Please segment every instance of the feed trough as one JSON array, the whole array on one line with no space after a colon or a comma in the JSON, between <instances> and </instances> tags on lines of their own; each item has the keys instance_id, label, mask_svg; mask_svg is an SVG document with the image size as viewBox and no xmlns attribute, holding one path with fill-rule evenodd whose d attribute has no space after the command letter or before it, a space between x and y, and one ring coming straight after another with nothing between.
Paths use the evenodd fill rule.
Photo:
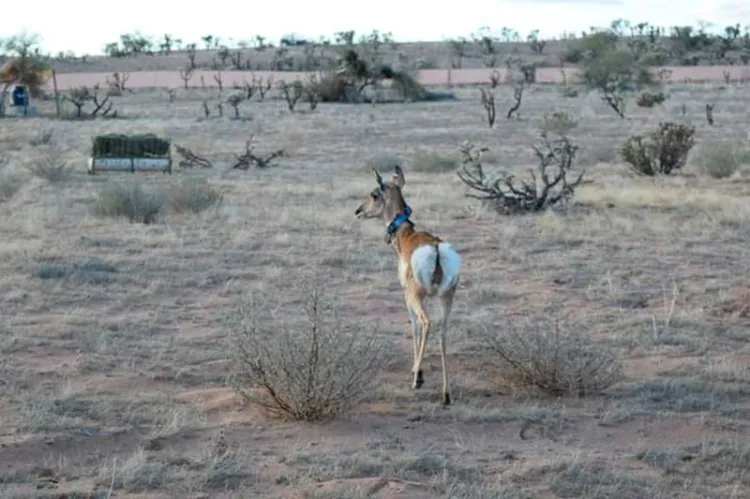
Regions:
<instances>
[{"instance_id":1,"label":"feed trough","mask_svg":"<svg viewBox=\"0 0 750 499\"><path fill-rule=\"evenodd\" d=\"M138 171L158 171L171 174L172 161L171 156L171 142L167 139L160 138L153 134L131 135L112 134L94 137L92 151L88 166L88 174L93 174L103 171L117 171L134 173Z\"/></svg>"}]
</instances>

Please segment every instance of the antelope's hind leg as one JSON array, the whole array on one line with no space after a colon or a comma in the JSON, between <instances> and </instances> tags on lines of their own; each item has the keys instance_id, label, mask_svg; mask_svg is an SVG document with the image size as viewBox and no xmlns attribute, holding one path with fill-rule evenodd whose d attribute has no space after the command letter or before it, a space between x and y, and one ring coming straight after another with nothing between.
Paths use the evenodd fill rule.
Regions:
<instances>
[{"instance_id":1,"label":"antelope's hind leg","mask_svg":"<svg viewBox=\"0 0 750 499\"><path fill-rule=\"evenodd\" d=\"M448 323L453 303L455 288L449 290L440 297L441 306L443 315L441 322L441 328L439 341L442 369L442 404L446 406L451 405L451 394L446 354L446 350L448 337Z\"/></svg>"},{"instance_id":2,"label":"antelope's hind leg","mask_svg":"<svg viewBox=\"0 0 750 499\"><path fill-rule=\"evenodd\" d=\"M421 326L417 315L411 305L407 295L404 294L405 303L409 314L409 318L411 327L413 348L413 362L412 373L413 375L419 351L419 346L421 342ZM422 386L424 382L423 373L421 369L416 372L415 379L411 388L418 388Z\"/></svg>"}]
</instances>

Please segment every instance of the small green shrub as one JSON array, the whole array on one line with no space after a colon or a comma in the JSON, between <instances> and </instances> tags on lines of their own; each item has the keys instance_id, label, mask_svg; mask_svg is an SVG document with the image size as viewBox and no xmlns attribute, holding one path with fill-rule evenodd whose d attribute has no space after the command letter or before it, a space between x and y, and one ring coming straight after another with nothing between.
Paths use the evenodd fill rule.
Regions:
<instances>
[{"instance_id":1,"label":"small green shrub","mask_svg":"<svg viewBox=\"0 0 750 499\"><path fill-rule=\"evenodd\" d=\"M650 108L656 105L663 103L667 99L666 95L662 92L653 93L647 92L642 92L636 99L636 103L639 107L643 107Z\"/></svg>"},{"instance_id":2,"label":"small green shrub","mask_svg":"<svg viewBox=\"0 0 750 499\"><path fill-rule=\"evenodd\" d=\"M459 167L460 159L457 154L445 154L430 150L418 149L412 154L411 169L416 172L439 173L455 171Z\"/></svg>"},{"instance_id":3,"label":"small green shrub","mask_svg":"<svg viewBox=\"0 0 750 499\"><path fill-rule=\"evenodd\" d=\"M168 200L165 194L149 187L145 187L138 181L133 182L110 182L103 187L93 206L93 212L96 216L117 218L124 217L133 222L148 224L153 223L157 217L163 210L167 204Z\"/></svg>"},{"instance_id":4,"label":"small green shrub","mask_svg":"<svg viewBox=\"0 0 750 499\"><path fill-rule=\"evenodd\" d=\"M203 178L189 178L187 179L181 179L176 183L169 186L166 193L169 210L174 213L198 213L220 203L223 198L221 192L216 189Z\"/></svg>"},{"instance_id":5,"label":"small green shrub","mask_svg":"<svg viewBox=\"0 0 750 499\"><path fill-rule=\"evenodd\" d=\"M694 127L669 122L659 123L659 128L646 136L636 135L628 138L620 151L623 158L636 173L645 175L668 174L683 167L687 161L688 155L694 144Z\"/></svg>"},{"instance_id":6,"label":"small green shrub","mask_svg":"<svg viewBox=\"0 0 750 499\"><path fill-rule=\"evenodd\" d=\"M699 171L711 177L719 179L730 177L741 168L741 165L750 165L750 149L743 144L725 143L703 144L691 157L691 163L695 164Z\"/></svg>"},{"instance_id":7,"label":"small green shrub","mask_svg":"<svg viewBox=\"0 0 750 499\"><path fill-rule=\"evenodd\" d=\"M546 135L550 133L563 136L567 135L568 133L578 125L578 121L565 112L557 111L546 114L540 128Z\"/></svg>"}]
</instances>

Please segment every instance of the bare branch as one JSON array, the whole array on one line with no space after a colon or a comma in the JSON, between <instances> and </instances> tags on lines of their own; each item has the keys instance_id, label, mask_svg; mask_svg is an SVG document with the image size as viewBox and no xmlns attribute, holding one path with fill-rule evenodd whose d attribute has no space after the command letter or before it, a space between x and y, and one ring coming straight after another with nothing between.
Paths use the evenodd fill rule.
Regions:
<instances>
[{"instance_id":1,"label":"bare branch","mask_svg":"<svg viewBox=\"0 0 750 499\"><path fill-rule=\"evenodd\" d=\"M212 166L211 162L205 158L199 156L195 154L190 150L177 145L174 146L178 154L184 158L177 164L183 168L191 168L195 167L206 168L211 168Z\"/></svg>"},{"instance_id":2,"label":"bare branch","mask_svg":"<svg viewBox=\"0 0 750 499\"><path fill-rule=\"evenodd\" d=\"M240 155L235 154L236 162L232 167L234 169L248 170L252 164L259 168L267 168L273 160L279 157L283 157L285 155L285 151L281 149L264 156L256 155L253 151L252 141L254 136L252 134L245 144L245 152Z\"/></svg>"},{"instance_id":3,"label":"bare branch","mask_svg":"<svg viewBox=\"0 0 750 499\"><path fill-rule=\"evenodd\" d=\"M538 169L529 171L528 179L517 179L513 174L503 173L495 179L489 179L484 171L481 159L487 148L478 149L469 142L464 142L461 147L463 165L457 176L474 192L467 193L468 197L492 202L499 211L507 214L514 213L540 211L550 206L569 201L577 187L583 183L584 171L574 180L569 182L568 177L578 148L564 136L560 136L554 140L549 139L546 132L541 132L541 145L532 145L539 164Z\"/></svg>"}]
</instances>

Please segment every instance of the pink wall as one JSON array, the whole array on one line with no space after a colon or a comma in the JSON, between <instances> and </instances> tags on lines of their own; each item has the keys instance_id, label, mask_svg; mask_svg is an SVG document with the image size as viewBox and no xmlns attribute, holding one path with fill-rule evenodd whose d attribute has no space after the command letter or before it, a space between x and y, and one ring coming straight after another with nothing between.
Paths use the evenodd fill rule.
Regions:
<instances>
[{"instance_id":1,"label":"pink wall","mask_svg":"<svg viewBox=\"0 0 750 499\"><path fill-rule=\"evenodd\" d=\"M711 66L709 67L672 67L664 68L672 71L669 81L677 83L688 82L725 82L724 73L728 72L731 81L750 81L750 66ZM505 68L494 69L484 68L480 69L455 69L451 70L441 69L417 71L417 77L420 82L427 85L466 84L481 84L489 81L490 74L494 71L499 72L502 82L506 72ZM183 88L183 82L177 71L131 72L126 85L132 88ZM230 89L233 83L243 84L243 80L251 81L253 77L266 79L270 76L276 81L305 79L309 73L302 72L238 71L221 71L223 85ZM111 77L111 73L69 73L57 75L58 88L62 91L78 86L92 86L98 83L102 86L106 86L107 78ZM536 73L537 83L562 83L562 76L560 68L539 68ZM190 87L201 87L201 75L207 87L218 87L214 77L217 71L195 71L188 83ZM578 70L572 68L566 68L565 71L569 82Z\"/></svg>"}]
</instances>

